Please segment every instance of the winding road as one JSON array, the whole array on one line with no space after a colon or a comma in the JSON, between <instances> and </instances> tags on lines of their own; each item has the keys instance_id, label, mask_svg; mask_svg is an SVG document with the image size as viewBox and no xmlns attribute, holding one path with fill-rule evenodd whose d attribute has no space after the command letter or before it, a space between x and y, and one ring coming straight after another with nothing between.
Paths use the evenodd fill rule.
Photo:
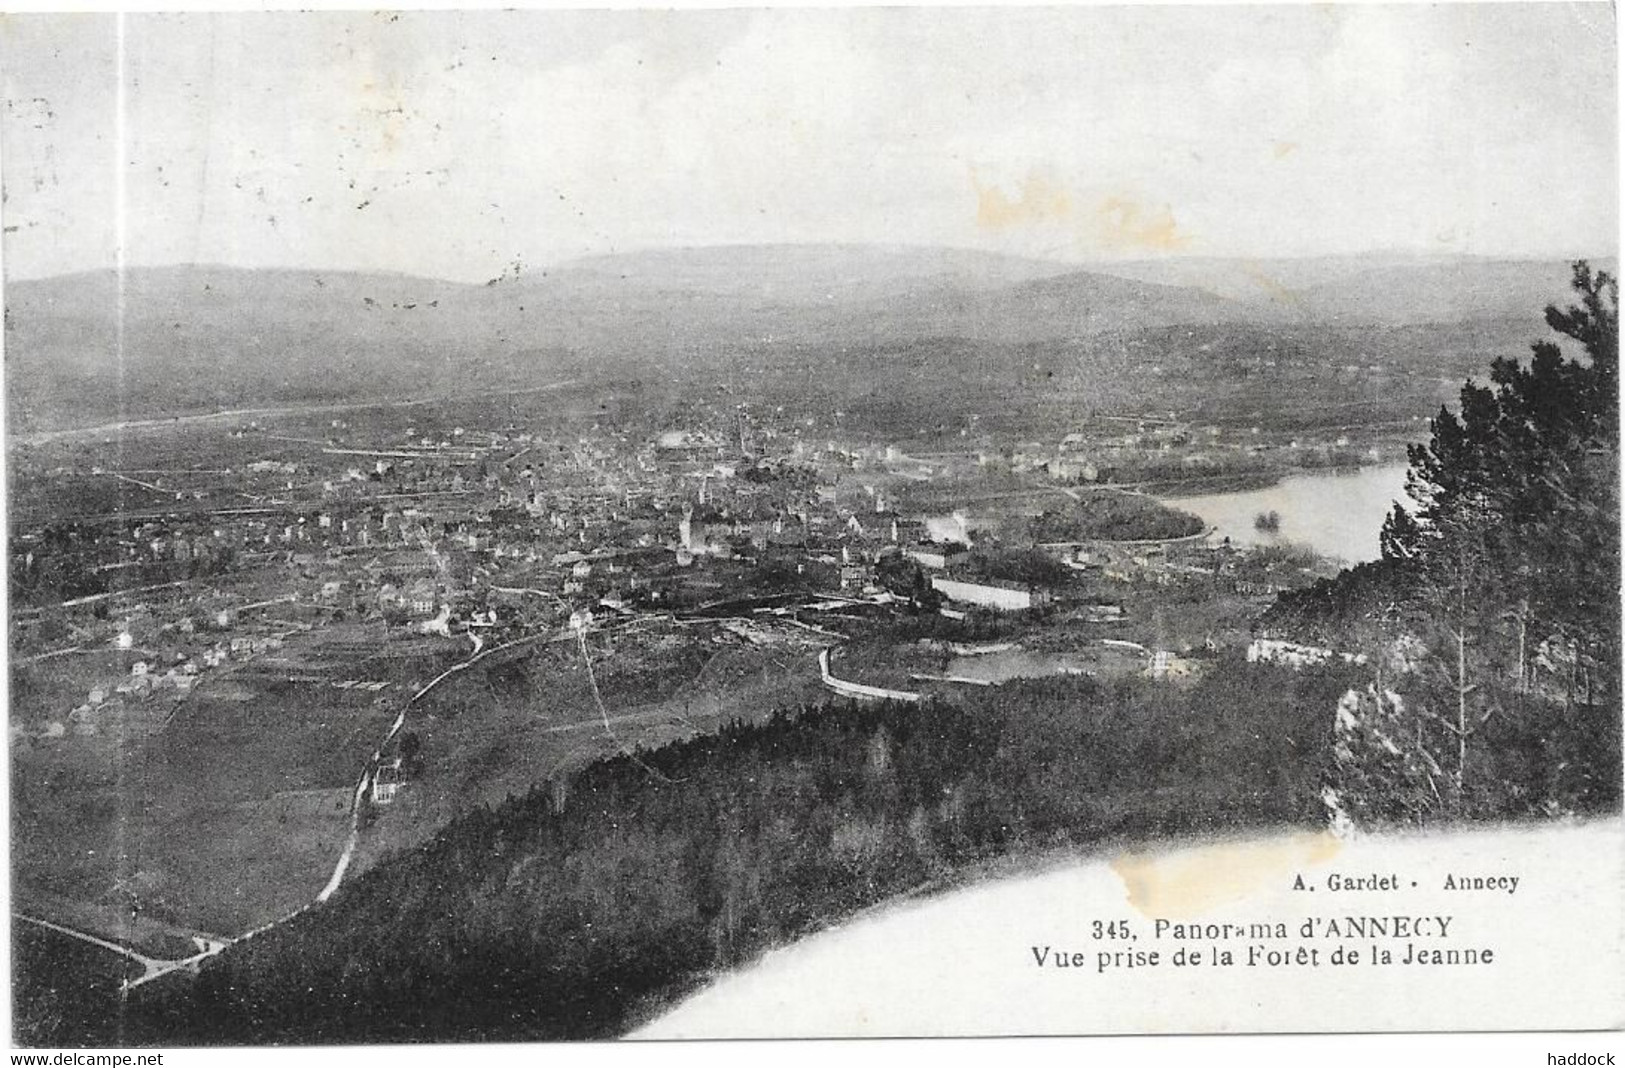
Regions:
<instances>
[{"instance_id":1,"label":"winding road","mask_svg":"<svg viewBox=\"0 0 1625 1068\"><path fill-rule=\"evenodd\" d=\"M124 979L120 988L130 990L179 971L194 970L204 960L218 954L228 947L271 931L330 899L344 882L360 840L361 818L374 771L384 750L403 728L411 707L446 680L474 666L494 654L538 641L574 639L573 632L565 627L527 636L485 649L477 646L467 659L442 672L416 691L401 709L358 779L352 798L349 835L327 883L311 901L286 915L231 938L198 938L201 947L198 953L182 958L166 959L152 957L126 945L36 916L13 911L13 918L99 947L138 963L143 969L141 976Z\"/></svg>"}]
</instances>

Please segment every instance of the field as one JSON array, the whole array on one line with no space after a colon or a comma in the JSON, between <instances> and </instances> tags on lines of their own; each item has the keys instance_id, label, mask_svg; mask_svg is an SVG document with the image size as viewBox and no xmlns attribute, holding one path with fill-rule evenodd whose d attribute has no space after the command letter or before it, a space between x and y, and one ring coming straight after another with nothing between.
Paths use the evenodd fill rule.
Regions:
<instances>
[{"instance_id":1,"label":"field","mask_svg":"<svg viewBox=\"0 0 1625 1068\"><path fill-rule=\"evenodd\" d=\"M450 680L417 706L405 727L419 739L421 768L409 778L395 802L378 812L358 854L363 868L387 854L419 843L457 817L480 805L497 804L624 749L634 751L709 732L728 721L751 721L822 698L814 648L821 639L786 628L771 629L778 644L756 646L716 625L683 626L658 624L611 636L595 634L588 639L594 673L609 721L607 730L574 638L538 644L525 654Z\"/></svg>"},{"instance_id":2,"label":"field","mask_svg":"<svg viewBox=\"0 0 1625 1068\"><path fill-rule=\"evenodd\" d=\"M102 909L98 930L121 931L127 902L139 898L146 913L189 928L232 935L285 914L310 900L327 880L349 830L349 801L355 781L399 708L414 687L466 652L466 643L406 643L394 651L379 627L338 624L313 633L293 635L279 651L208 673L190 694L166 707L166 718L148 730L38 741L15 757L13 828L14 893L23 906L65 897ZM385 683L379 690L337 684L359 680Z\"/></svg>"}]
</instances>

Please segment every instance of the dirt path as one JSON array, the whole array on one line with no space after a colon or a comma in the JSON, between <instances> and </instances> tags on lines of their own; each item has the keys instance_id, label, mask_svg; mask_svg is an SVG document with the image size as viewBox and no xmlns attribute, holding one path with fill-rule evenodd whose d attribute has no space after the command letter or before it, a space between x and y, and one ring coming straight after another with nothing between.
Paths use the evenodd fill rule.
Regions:
<instances>
[{"instance_id":1,"label":"dirt path","mask_svg":"<svg viewBox=\"0 0 1625 1068\"><path fill-rule=\"evenodd\" d=\"M233 941L206 941L201 951L189 957L174 959L162 959L150 957L131 948L82 931L29 915L13 912L13 918L82 941L123 956L141 965L144 973L135 979L125 979L120 986L127 991L173 972L194 967L202 961L217 954Z\"/></svg>"}]
</instances>

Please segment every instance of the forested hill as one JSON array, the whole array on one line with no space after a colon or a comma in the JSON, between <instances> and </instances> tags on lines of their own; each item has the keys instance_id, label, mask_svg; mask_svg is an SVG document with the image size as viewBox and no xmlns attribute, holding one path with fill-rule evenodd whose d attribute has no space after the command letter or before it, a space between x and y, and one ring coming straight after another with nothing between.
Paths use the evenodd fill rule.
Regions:
<instances>
[{"instance_id":1,"label":"forested hill","mask_svg":"<svg viewBox=\"0 0 1625 1068\"><path fill-rule=\"evenodd\" d=\"M548 786L452 823L431 844L380 863L325 905L208 963L193 987L148 985L131 1001L133 1034L163 1044L212 1041L297 1043L595 1038L620 1034L650 1010L714 974L900 893L947 883L989 859L1095 847L1113 837L1137 840L1265 825L1321 825L1320 784L1329 756L1329 714L1351 679L1345 669L1298 673L1232 660L1217 665L1189 690L1136 679L1112 686L1070 677L1010 684L955 706L832 705L803 709L584 769L559 793Z\"/></svg>"}]
</instances>

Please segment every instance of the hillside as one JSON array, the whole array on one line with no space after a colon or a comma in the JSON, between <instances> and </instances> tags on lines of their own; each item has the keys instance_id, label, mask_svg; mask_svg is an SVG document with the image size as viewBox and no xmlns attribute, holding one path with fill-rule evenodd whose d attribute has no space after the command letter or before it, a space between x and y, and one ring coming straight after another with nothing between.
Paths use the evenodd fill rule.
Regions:
<instances>
[{"instance_id":1,"label":"hillside","mask_svg":"<svg viewBox=\"0 0 1625 1068\"><path fill-rule=\"evenodd\" d=\"M494 808L474 808L418 849L398 852L356 879L326 904L208 962L193 986L146 986L129 1002L131 1028L143 1042L235 1040L298 1044L417 1041L550 1041L620 1036L650 1010L722 971L912 889L946 885L992 861L1091 847L1115 838L1196 833L1215 827L1314 826L1319 818L1318 782L1331 740L1313 726L1349 682L1336 669L1298 673L1232 661L1185 692L1169 692L1141 679L1114 687L1083 678L1028 680L953 703L900 706L836 703L800 709L589 766L556 787L547 782ZM1231 720L1195 712L1215 707L1236 710Z\"/></svg>"},{"instance_id":2,"label":"hillside","mask_svg":"<svg viewBox=\"0 0 1625 1068\"><path fill-rule=\"evenodd\" d=\"M123 289L123 346L119 344L120 287L111 271L8 284L6 314L6 372L13 431L268 404L414 396L447 384L512 379L509 362L521 339L504 333L504 317L491 314L495 301L476 288L402 276L299 271L246 271L214 266L128 270Z\"/></svg>"},{"instance_id":3,"label":"hillside","mask_svg":"<svg viewBox=\"0 0 1625 1068\"><path fill-rule=\"evenodd\" d=\"M1298 296L1307 312L1320 319L1345 322L1373 322L1392 325L1478 320L1506 316L1509 309L1525 310L1532 318L1549 304L1561 304L1569 297L1570 267L1568 263L1544 261L1473 261L1468 270L1448 261L1395 265L1361 270L1305 288ZM1612 271L1615 265L1608 259L1597 259L1594 265Z\"/></svg>"},{"instance_id":4,"label":"hillside","mask_svg":"<svg viewBox=\"0 0 1625 1068\"><path fill-rule=\"evenodd\" d=\"M1370 255L1258 260L1191 258L1130 262L1101 266L1102 271L1122 277L1207 291L1258 309L1273 308L1282 318L1311 322L1373 323L1396 326L1506 318L1542 308L1565 297L1571 271L1567 260L1524 260L1404 255ZM1591 262L1612 271L1614 260L1604 256Z\"/></svg>"},{"instance_id":5,"label":"hillside","mask_svg":"<svg viewBox=\"0 0 1625 1068\"><path fill-rule=\"evenodd\" d=\"M800 371L844 373L854 354L906 353L911 376L887 376L891 403L927 403L938 390L925 380L969 368L998 372L992 383L1018 390L1026 368L1060 362L1075 382L1124 384L1109 366L1152 340L1159 346L1188 328L1225 334L1224 350L1249 350L1260 337L1309 324L1402 326L1422 322L1491 321L1543 305L1527 292L1547 286L1560 295L1567 268L1556 264L1457 263L1355 270L1335 278L1325 264L1303 270L1306 285L1282 299L1238 299L1153 277L1211 280L1222 266L1213 261L1082 270L1070 265L956 250L814 246L765 246L644 252L589 259L473 285L399 275L198 266L131 269L121 289L111 271L11 283L5 291L8 413L14 433L156 416L284 404L369 401L523 386L585 371L609 382L651 372L715 381L794 359ZM1177 389L1226 374L1222 367L1204 368L1196 352L1195 379ZM966 357L937 367L938 351Z\"/></svg>"},{"instance_id":6,"label":"hillside","mask_svg":"<svg viewBox=\"0 0 1625 1068\"><path fill-rule=\"evenodd\" d=\"M1077 265L951 248L845 245L791 245L785 244L657 249L580 258L543 272L524 275L527 282L558 281L620 280L668 290L754 296L762 300L795 304L820 304L832 295L869 297L907 293L925 286L983 290L1074 272Z\"/></svg>"}]
</instances>

